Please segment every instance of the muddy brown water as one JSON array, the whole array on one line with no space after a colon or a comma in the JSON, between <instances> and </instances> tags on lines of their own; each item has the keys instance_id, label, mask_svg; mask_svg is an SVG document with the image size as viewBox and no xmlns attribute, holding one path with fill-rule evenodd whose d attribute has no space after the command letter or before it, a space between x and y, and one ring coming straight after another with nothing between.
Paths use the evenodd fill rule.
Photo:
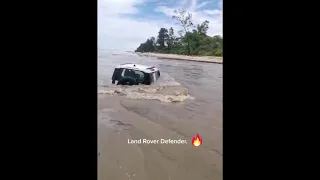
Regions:
<instances>
[{"instance_id":1,"label":"muddy brown water","mask_svg":"<svg viewBox=\"0 0 320 180\"><path fill-rule=\"evenodd\" d=\"M161 60L150 57L140 57L134 54L119 52L115 53L100 50L98 61L98 151L98 180L120 180L124 179L151 180L203 180L207 179L222 180L222 65L178 60ZM152 86L119 87L111 85L111 77L115 66L124 63L136 63L157 66L161 72L161 79ZM191 140L198 132L204 143L199 147L192 146ZM187 144L172 144L160 143L169 140L185 140ZM132 140L141 140L139 139L157 143L128 143Z\"/></svg>"}]
</instances>

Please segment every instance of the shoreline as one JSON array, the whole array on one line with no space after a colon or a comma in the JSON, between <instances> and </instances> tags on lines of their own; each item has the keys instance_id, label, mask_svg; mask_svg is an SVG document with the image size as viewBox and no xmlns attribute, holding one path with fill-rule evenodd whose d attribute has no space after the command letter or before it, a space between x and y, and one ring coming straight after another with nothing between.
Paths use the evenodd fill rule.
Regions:
<instances>
[{"instance_id":1,"label":"shoreline","mask_svg":"<svg viewBox=\"0 0 320 180\"><path fill-rule=\"evenodd\" d=\"M156 57L159 59L176 60L194 61L200 62L211 63L223 64L223 57L207 56L188 56L184 55L170 54L152 53L144 53L136 52L137 55L141 56L152 57Z\"/></svg>"}]
</instances>

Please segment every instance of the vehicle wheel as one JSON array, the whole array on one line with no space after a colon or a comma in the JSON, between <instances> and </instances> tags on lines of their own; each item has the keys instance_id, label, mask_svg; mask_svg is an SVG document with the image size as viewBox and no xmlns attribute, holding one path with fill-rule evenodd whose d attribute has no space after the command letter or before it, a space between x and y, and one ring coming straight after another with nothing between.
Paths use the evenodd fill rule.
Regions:
<instances>
[{"instance_id":1,"label":"vehicle wheel","mask_svg":"<svg viewBox=\"0 0 320 180\"><path fill-rule=\"evenodd\" d=\"M120 79L117 84L118 85L132 85L130 86L135 85L137 84L137 83L135 79L130 77L125 77L121 79Z\"/></svg>"}]
</instances>

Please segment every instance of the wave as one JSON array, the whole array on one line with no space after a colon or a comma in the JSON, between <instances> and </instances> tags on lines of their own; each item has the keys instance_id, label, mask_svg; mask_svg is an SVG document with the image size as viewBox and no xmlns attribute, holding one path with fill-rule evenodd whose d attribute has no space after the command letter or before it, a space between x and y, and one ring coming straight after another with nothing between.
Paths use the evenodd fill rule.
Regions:
<instances>
[{"instance_id":1,"label":"wave","mask_svg":"<svg viewBox=\"0 0 320 180\"><path fill-rule=\"evenodd\" d=\"M194 99L193 97L189 95L188 89L183 87L177 82L171 81L167 81L169 82L161 82L157 84L149 85L138 85L134 86L120 85L104 85L100 86L102 87L98 92L98 94L101 94L115 96L122 96L131 99L157 100L163 102L180 102L184 101L188 99Z\"/></svg>"},{"instance_id":2,"label":"wave","mask_svg":"<svg viewBox=\"0 0 320 180\"><path fill-rule=\"evenodd\" d=\"M116 96L123 96L130 99L138 99L153 100L157 100L163 102L180 102L184 101L188 99L195 99L188 94L188 90L185 88L177 90L170 90L166 89L169 87L160 87L156 88L154 87L150 87L128 86L120 86L120 87L113 89L105 89L99 90L98 94L102 94Z\"/></svg>"}]
</instances>

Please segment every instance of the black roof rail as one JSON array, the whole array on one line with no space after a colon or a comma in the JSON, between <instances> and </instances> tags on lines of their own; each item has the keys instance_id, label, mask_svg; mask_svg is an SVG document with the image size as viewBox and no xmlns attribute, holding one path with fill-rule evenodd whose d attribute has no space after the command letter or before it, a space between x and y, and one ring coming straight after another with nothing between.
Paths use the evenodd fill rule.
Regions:
<instances>
[{"instance_id":1,"label":"black roof rail","mask_svg":"<svg viewBox=\"0 0 320 180\"><path fill-rule=\"evenodd\" d=\"M153 66L151 67L145 68L148 69L154 69L156 67Z\"/></svg>"}]
</instances>

